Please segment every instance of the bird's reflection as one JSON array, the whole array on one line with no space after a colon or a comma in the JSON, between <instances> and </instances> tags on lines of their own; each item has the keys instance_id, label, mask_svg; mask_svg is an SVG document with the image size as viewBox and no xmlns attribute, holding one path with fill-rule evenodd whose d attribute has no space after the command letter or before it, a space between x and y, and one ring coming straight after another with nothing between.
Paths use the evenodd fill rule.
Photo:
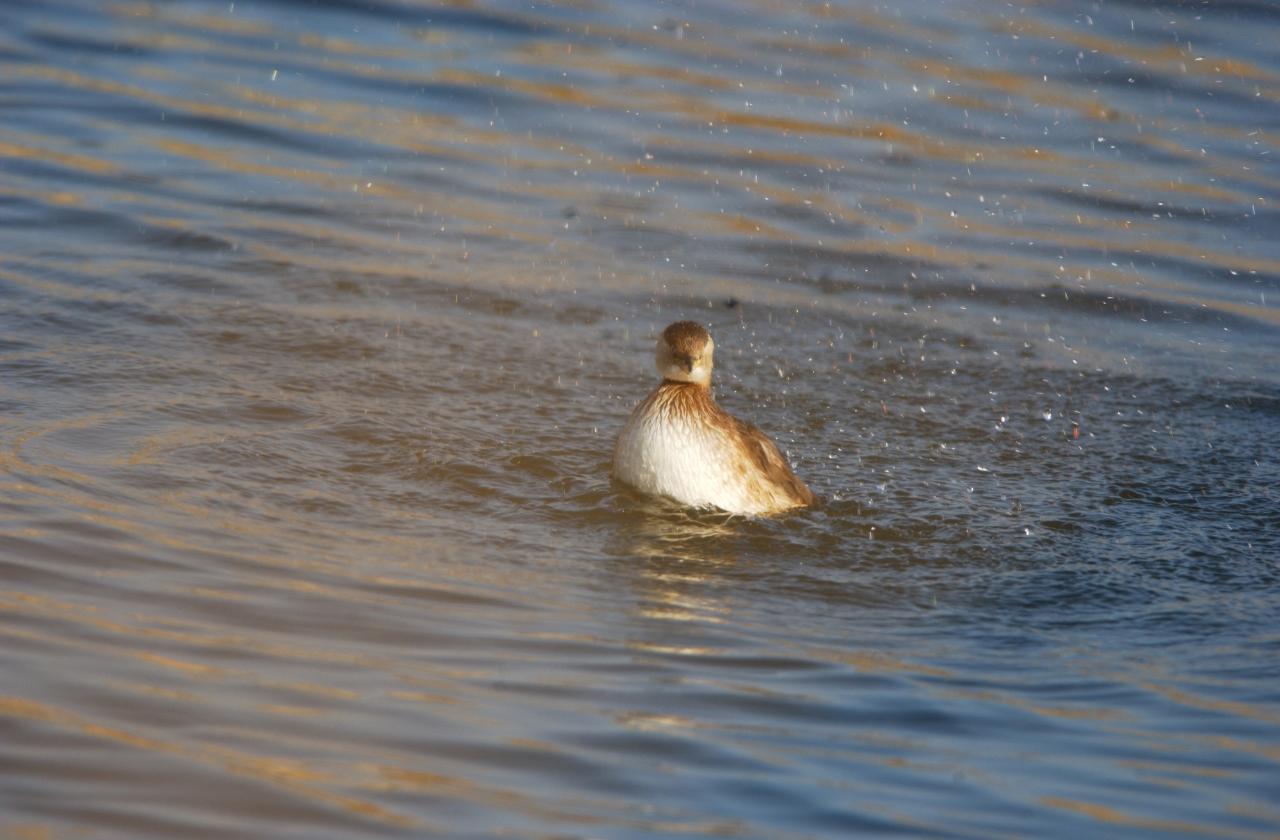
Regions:
<instances>
[{"instance_id":1,"label":"bird's reflection","mask_svg":"<svg viewBox=\"0 0 1280 840\"><path fill-rule=\"evenodd\" d=\"M633 505L620 520L609 546L609 554L621 560L615 566L637 593L636 610L638 615L672 621L696 621L717 623L729 616L730 604L725 586L726 576L739 561L737 546L740 529L747 520L719 512L692 511L662 500L628 499Z\"/></svg>"}]
</instances>

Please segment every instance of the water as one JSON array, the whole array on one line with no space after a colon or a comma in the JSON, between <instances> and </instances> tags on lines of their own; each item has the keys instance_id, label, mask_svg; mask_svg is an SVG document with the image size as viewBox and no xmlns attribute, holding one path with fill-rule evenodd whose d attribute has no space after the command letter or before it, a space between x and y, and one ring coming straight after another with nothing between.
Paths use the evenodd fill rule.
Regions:
<instances>
[{"instance_id":1,"label":"water","mask_svg":"<svg viewBox=\"0 0 1280 840\"><path fill-rule=\"evenodd\" d=\"M0 832L17 837L463 837L1274 836L1280 831L1280 463L1279 55L1274 46L1280 14L1268 3L582 4L242 1L160 3L67 1L0 7ZM612 436L652 383L650 346L663 325L692 316L716 336L720 402L770 432L826 505L767 522L685 512L632 496L607 480Z\"/></svg>"}]
</instances>

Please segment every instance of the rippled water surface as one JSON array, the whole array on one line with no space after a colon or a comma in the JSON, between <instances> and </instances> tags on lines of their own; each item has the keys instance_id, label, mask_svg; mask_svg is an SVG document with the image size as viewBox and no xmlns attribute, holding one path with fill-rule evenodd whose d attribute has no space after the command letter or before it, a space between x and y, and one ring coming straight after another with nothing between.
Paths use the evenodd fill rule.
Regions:
<instances>
[{"instance_id":1,"label":"rippled water surface","mask_svg":"<svg viewBox=\"0 0 1280 840\"><path fill-rule=\"evenodd\" d=\"M1269 2L1103 3L464 2L263 0L151 2L0 3L0 833L19 838L676 837L1273 837L1280 833L1280 96L1280 12ZM716 337L718 399L774 436L826 504L764 522L677 510L609 484L612 437L653 381L649 353L658 330L680 317L703 320Z\"/></svg>"}]
</instances>

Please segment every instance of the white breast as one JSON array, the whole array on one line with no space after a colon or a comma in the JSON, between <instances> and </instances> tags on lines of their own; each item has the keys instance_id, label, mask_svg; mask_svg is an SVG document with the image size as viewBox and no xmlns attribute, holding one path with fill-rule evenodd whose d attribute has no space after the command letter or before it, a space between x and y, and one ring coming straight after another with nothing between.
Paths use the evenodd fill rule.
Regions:
<instances>
[{"instance_id":1,"label":"white breast","mask_svg":"<svg viewBox=\"0 0 1280 840\"><path fill-rule=\"evenodd\" d=\"M736 450L736 440L718 427L666 412L648 411L642 405L630 418L619 437L615 451L614 474L619 480L647 494L666 496L687 505L698 507L716 507L732 513L753 515L768 511L769 500L755 498L745 479L742 460L748 456Z\"/></svg>"}]
</instances>

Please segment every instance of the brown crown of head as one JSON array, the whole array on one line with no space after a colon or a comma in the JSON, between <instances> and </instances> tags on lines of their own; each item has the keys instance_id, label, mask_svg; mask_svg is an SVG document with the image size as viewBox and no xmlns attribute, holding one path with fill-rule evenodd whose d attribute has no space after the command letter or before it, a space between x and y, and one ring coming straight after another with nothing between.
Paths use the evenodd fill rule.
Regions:
<instances>
[{"instance_id":1,"label":"brown crown of head","mask_svg":"<svg viewBox=\"0 0 1280 840\"><path fill-rule=\"evenodd\" d=\"M696 322L690 321L681 321L669 325L662 334L663 339L666 344L676 356L685 357L694 357L700 354L710 340L710 336L706 329Z\"/></svg>"}]
</instances>

